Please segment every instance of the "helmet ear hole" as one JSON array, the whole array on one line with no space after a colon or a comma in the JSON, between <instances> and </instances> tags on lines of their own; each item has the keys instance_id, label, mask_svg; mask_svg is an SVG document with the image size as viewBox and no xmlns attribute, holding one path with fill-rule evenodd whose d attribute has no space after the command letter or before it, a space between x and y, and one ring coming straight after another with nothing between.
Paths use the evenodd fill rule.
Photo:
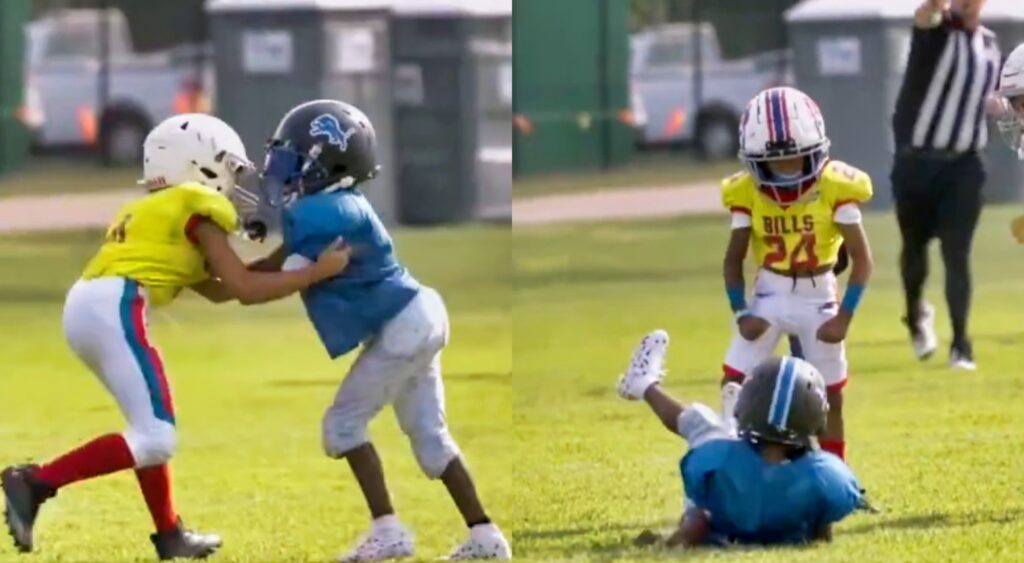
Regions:
<instances>
[{"instance_id":1,"label":"helmet ear hole","mask_svg":"<svg viewBox=\"0 0 1024 563\"><path fill-rule=\"evenodd\" d=\"M200 167L200 172L208 179L216 179L218 176L218 174L212 170L206 167Z\"/></svg>"}]
</instances>

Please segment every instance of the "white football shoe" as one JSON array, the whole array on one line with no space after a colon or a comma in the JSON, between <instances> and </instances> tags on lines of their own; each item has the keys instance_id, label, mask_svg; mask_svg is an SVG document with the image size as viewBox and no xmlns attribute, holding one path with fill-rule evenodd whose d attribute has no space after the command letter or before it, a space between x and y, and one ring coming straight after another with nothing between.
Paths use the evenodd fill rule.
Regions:
<instances>
[{"instance_id":1,"label":"white football shoe","mask_svg":"<svg viewBox=\"0 0 1024 563\"><path fill-rule=\"evenodd\" d=\"M977 365L972 357L972 353L969 349L965 350L960 350L953 348L950 353L950 357L949 364L952 369L970 371L977 371Z\"/></svg>"},{"instance_id":2,"label":"white football shoe","mask_svg":"<svg viewBox=\"0 0 1024 563\"><path fill-rule=\"evenodd\" d=\"M396 518L392 517L380 523L380 519L374 522L370 532L361 538L353 549L336 560L340 563L347 563L381 561L406 557L413 555L414 551L414 539L412 533L399 522Z\"/></svg>"},{"instance_id":3,"label":"white football shoe","mask_svg":"<svg viewBox=\"0 0 1024 563\"><path fill-rule=\"evenodd\" d=\"M498 527L493 524L479 524L470 529L470 536L465 542L453 549L445 560L491 559L510 560L512 556L510 545Z\"/></svg>"},{"instance_id":4,"label":"white football shoe","mask_svg":"<svg viewBox=\"0 0 1024 563\"><path fill-rule=\"evenodd\" d=\"M648 387L661 381L664 375L663 367L664 359L669 340L669 336L666 331L659 329L647 334L633 352L631 363L626 373L621 376L618 386L618 392L621 397L628 400L641 400Z\"/></svg>"},{"instance_id":5,"label":"white football shoe","mask_svg":"<svg viewBox=\"0 0 1024 563\"><path fill-rule=\"evenodd\" d=\"M912 344L914 352L917 358L922 361L926 360L932 356L936 350L938 344L934 326L935 322L935 310L933 306L926 302L922 301L916 328L916 334L912 338Z\"/></svg>"},{"instance_id":6,"label":"white football shoe","mask_svg":"<svg viewBox=\"0 0 1024 563\"><path fill-rule=\"evenodd\" d=\"M721 389L722 414L722 418L730 434L736 434L737 430L737 421L735 415L735 410L742 386L735 382L727 382Z\"/></svg>"}]
</instances>

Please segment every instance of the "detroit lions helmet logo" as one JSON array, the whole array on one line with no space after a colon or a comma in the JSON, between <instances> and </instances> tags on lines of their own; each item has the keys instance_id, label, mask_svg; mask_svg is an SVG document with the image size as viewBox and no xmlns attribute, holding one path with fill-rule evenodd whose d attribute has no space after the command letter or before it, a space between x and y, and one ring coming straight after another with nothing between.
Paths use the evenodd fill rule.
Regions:
<instances>
[{"instance_id":1,"label":"detroit lions helmet logo","mask_svg":"<svg viewBox=\"0 0 1024 563\"><path fill-rule=\"evenodd\" d=\"M347 151L349 138L356 133L356 128L344 130L336 117L333 115L325 113L318 116L311 121L309 132L311 136L326 136L330 144L338 146L341 151Z\"/></svg>"}]
</instances>

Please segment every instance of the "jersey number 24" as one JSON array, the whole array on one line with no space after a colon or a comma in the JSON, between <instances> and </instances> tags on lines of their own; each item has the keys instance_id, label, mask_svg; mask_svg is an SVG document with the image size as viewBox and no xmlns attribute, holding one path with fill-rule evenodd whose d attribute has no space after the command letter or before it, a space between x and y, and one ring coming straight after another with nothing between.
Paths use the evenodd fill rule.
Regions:
<instances>
[{"instance_id":1,"label":"jersey number 24","mask_svg":"<svg viewBox=\"0 0 1024 563\"><path fill-rule=\"evenodd\" d=\"M815 252L816 240L814 233L804 233L790 254L787 250L784 237L777 235L766 235L763 240L767 245L771 247L771 251L765 255L764 266L771 267L789 258L789 270L812 270L817 268L819 260ZM801 259L802 254L806 257Z\"/></svg>"}]
</instances>

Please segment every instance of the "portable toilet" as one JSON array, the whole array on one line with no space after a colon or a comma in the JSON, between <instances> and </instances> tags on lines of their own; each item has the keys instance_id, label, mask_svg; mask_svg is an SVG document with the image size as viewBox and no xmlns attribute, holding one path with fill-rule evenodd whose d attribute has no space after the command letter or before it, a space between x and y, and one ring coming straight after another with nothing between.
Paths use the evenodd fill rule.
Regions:
<instances>
[{"instance_id":1,"label":"portable toilet","mask_svg":"<svg viewBox=\"0 0 1024 563\"><path fill-rule=\"evenodd\" d=\"M394 62L396 149L400 220L404 223L431 224L486 218L505 220L511 219L512 141L512 0L395 0L392 39Z\"/></svg>"},{"instance_id":2,"label":"portable toilet","mask_svg":"<svg viewBox=\"0 0 1024 563\"><path fill-rule=\"evenodd\" d=\"M216 88L215 113L237 129L254 161L261 160L264 147L280 119L290 108L305 101L324 98L338 99L359 107L375 125L378 142L378 158L383 170L365 191L385 222L395 220L396 201L391 87L390 0L212 0L206 5L211 18L211 35L215 50Z\"/></svg>"}]
</instances>

